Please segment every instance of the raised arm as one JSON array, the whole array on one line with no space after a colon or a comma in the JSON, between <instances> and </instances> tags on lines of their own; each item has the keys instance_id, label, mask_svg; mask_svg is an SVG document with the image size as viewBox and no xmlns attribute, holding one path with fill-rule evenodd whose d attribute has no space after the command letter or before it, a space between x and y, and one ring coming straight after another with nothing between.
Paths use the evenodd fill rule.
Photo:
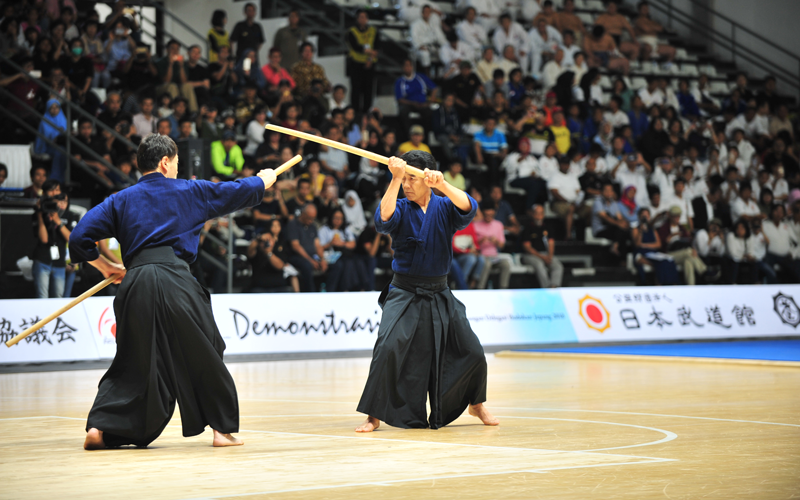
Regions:
<instances>
[{"instance_id":1,"label":"raised arm","mask_svg":"<svg viewBox=\"0 0 800 500\"><path fill-rule=\"evenodd\" d=\"M397 197L405 174L406 166L406 162L400 158L396 157L391 157L388 164L388 168L392 174L392 179L380 203L380 215L383 222L389 221L395 212L397 204Z\"/></svg>"},{"instance_id":2,"label":"raised arm","mask_svg":"<svg viewBox=\"0 0 800 500\"><path fill-rule=\"evenodd\" d=\"M424 172L425 175L424 180L426 186L439 191L452 201L455 206L461 211L465 213L472 211L473 207L469 197L465 192L444 181L442 172L425 169Z\"/></svg>"},{"instance_id":3,"label":"raised arm","mask_svg":"<svg viewBox=\"0 0 800 500\"><path fill-rule=\"evenodd\" d=\"M260 171L256 177L250 177L231 182L214 183L205 181L196 181L199 188L203 190L208 206L208 211L206 219L213 219L236 211L245 208L252 207L261 203L265 189L273 185L276 178L274 170L270 169L265 169Z\"/></svg>"}]
</instances>

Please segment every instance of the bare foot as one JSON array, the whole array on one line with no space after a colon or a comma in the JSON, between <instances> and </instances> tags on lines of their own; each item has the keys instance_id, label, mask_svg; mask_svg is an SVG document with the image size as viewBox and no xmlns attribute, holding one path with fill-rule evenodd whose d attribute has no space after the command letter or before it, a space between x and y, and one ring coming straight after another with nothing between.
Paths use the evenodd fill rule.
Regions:
<instances>
[{"instance_id":1,"label":"bare foot","mask_svg":"<svg viewBox=\"0 0 800 500\"><path fill-rule=\"evenodd\" d=\"M214 430L213 446L218 447L239 446L244 444L243 440L235 437L228 433L224 434Z\"/></svg>"},{"instance_id":2,"label":"bare foot","mask_svg":"<svg viewBox=\"0 0 800 500\"><path fill-rule=\"evenodd\" d=\"M103 432L95 428L91 428L87 433L84 444L84 450L92 450L105 449L106 446L103 440Z\"/></svg>"},{"instance_id":3,"label":"bare foot","mask_svg":"<svg viewBox=\"0 0 800 500\"><path fill-rule=\"evenodd\" d=\"M368 416L364 423L355 429L355 432L364 433L371 432L375 430L380 426L380 422L378 419L371 416Z\"/></svg>"},{"instance_id":4,"label":"bare foot","mask_svg":"<svg viewBox=\"0 0 800 500\"><path fill-rule=\"evenodd\" d=\"M490 413L488 409L486 409L482 403L475 405L469 405L469 414L480 419L486 425L491 426L495 426L499 425L499 420Z\"/></svg>"}]
</instances>

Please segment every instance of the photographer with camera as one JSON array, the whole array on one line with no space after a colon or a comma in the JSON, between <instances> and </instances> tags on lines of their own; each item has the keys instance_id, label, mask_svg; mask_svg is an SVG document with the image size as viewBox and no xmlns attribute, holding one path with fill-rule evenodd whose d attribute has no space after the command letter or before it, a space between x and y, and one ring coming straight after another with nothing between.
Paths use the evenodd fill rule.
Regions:
<instances>
[{"instance_id":1,"label":"photographer with camera","mask_svg":"<svg viewBox=\"0 0 800 500\"><path fill-rule=\"evenodd\" d=\"M253 271L250 293L263 293L288 291L299 292L300 288L297 270L288 261L287 249L285 240L281 235L282 225L279 219L275 219L270 222L265 231L252 240L247 251L247 256L252 265Z\"/></svg>"},{"instance_id":2,"label":"photographer with camera","mask_svg":"<svg viewBox=\"0 0 800 500\"><path fill-rule=\"evenodd\" d=\"M127 60L122 71L124 78L122 78L122 83L125 89L130 92L141 95L149 95L151 98L155 93L155 87L161 83L158 77L158 71L151 57L150 47L145 44L138 44L135 50L135 55Z\"/></svg>"},{"instance_id":3,"label":"photographer with camera","mask_svg":"<svg viewBox=\"0 0 800 500\"><path fill-rule=\"evenodd\" d=\"M49 179L42 186L43 194L38 203L36 211L32 219L32 226L37 242L33 252L33 274L37 298L60 298L64 296L66 273L66 263L65 259L67 252L66 246L72 230L78 222L79 218L76 213L68 209L66 195L61 193L61 185L57 180Z\"/></svg>"}]
</instances>

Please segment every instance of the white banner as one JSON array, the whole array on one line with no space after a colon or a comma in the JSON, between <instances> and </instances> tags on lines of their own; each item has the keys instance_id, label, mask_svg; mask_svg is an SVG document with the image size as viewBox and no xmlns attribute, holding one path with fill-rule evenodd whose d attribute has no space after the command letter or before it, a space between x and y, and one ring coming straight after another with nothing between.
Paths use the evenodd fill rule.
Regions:
<instances>
[{"instance_id":1,"label":"white banner","mask_svg":"<svg viewBox=\"0 0 800 500\"><path fill-rule=\"evenodd\" d=\"M507 345L697 339L715 339L798 335L800 312L795 297L800 301L800 285L773 285L766 286L632 287L457 291L455 296L464 303L472 327L484 345ZM381 316L377 292L357 293L277 294L222 294L212 296L212 306L217 324L227 345L226 355L369 350L374 347ZM0 348L0 363L36 362L111 359L116 351L116 327L112 297L92 297L13 348ZM0 338L5 341L65 303L67 299L35 300L0 300Z\"/></svg>"},{"instance_id":2,"label":"white banner","mask_svg":"<svg viewBox=\"0 0 800 500\"><path fill-rule=\"evenodd\" d=\"M563 288L561 294L579 342L607 342L694 339L717 339L768 336L797 335L800 313L794 297L800 298L800 285L765 285L761 286L694 286L646 287Z\"/></svg>"},{"instance_id":3,"label":"white banner","mask_svg":"<svg viewBox=\"0 0 800 500\"><path fill-rule=\"evenodd\" d=\"M78 306L68 311L57 319L10 348L0 344L0 363L13 363L88 360L98 359L98 352L83 307ZM41 300L19 299L19 300L0 300L0 341L6 342L57 309L69 303L71 299L55 299Z\"/></svg>"}]
</instances>

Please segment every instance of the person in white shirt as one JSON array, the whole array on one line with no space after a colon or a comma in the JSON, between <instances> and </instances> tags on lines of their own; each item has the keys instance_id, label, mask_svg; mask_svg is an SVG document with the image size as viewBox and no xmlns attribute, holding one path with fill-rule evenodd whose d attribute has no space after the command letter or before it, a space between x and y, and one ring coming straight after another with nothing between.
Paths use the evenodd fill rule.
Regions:
<instances>
[{"instance_id":1,"label":"person in white shirt","mask_svg":"<svg viewBox=\"0 0 800 500\"><path fill-rule=\"evenodd\" d=\"M573 217L580 208L591 210L591 207L581 206L581 202L583 198L583 194L580 183L577 177L569 173L570 163L570 159L566 156L562 156L559 160L559 171L554 174L548 181L548 187L552 201L551 202L551 208L557 215L565 221L566 239L572 239L572 231ZM586 216L586 212L577 215L582 218Z\"/></svg>"},{"instance_id":2,"label":"person in white shirt","mask_svg":"<svg viewBox=\"0 0 800 500\"><path fill-rule=\"evenodd\" d=\"M582 51L581 47L575 44L575 36L573 30L565 30L562 34L563 41L561 48L564 53L562 64L565 68L572 68L575 64L575 56L577 53Z\"/></svg>"},{"instance_id":3,"label":"person in white shirt","mask_svg":"<svg viewBox=\"0 0 800 500\"><path fill-rule=\"evenodd\" d=\"M349 103L346 98L346 94L347 90L345 86L341 84L338 84L334 86L332 91L328 99L329 107L328 117L331 117L330 113L337 109L343 110L349 106Z\"/></svg>"},{"instance_id":4,"label":"person in white shirt","mask_svg":"<svg viewBox=\"0 0 800 500\"><path fill-rule=\"evenodd\" d=\"M154 106L154 101L152 97L143 97L140 101L140 106L141 112L132 116L132 123L136 128L137 134L143 137L145 137L150 134L156 132L158 118L153 114Z\"/></svg>"},{"instance_id":5,"label":"person in white shirt","mask_svg":"<svg viewBox=\"0 0 800 500\"><path fill-rule=\"evenodd\" d=\"M756 142L761 140L762 136L769 136L768 122L764 124L764 120L757 115L757 109L755 105L748 105L745 112L738 115L727 125L725 131L730 139L736 130L741 129L748 140Z\"/></svg>"},{"instance_id":6,"label":"person in white shirt","mask_svg":"<svg viewBox=\"0 0 800 500\"><path fill-rule=\"evenodd\" d=\"M752 197L752 189L750 181L745 180L740 183L739 190L739 195L731 205L731 218L735 221L741 219L748 223L755 220L761 220L763 217L756 201Z\"/></svg>"},{"instance_id":7,"label":"person in white shirt","mask_svg":"<svg viewBox=\"0 0 800 500\"><path fill-rule=\"evenodd\" d=\"M562 64L564 55L564 51L560 48L558 48L555 53L553 59L547 62L542 69L542 86L544 93L548 92L556 85L558 78L566 69ZM627 115L625 115L625 119L627 120Z\"/></svg>"},{"instance_id":8,"label":"person in white shirt","mask_svg":"<svg viewBox=\"0 0 800 500\"><path fill-rule=\"evenodd\" d=\"M767 253L764 260L772 269L776 265L780 266L781 271L789 273L792 278L792 282L796 283L800 282L800 262L793 258L793 253L798 244L797 238L792 230L784 219L786 214L784 206L779 204L771 206L770 219L763 223L763 230L768 242L767 249Z\"/></svg>"},{"instance_id":9,"label":"person in white shirt","mask_svg":"<svg viewBox=\"0 0 800 500\"><path fill-rule=\"evenodd\" d=\"M669 208L668 204L662 201L662 194L657 186L650 185L648 188L649 204L647 207L651 215L651 222L654 228L658 229L668 219Z\"/></svg>"},{"instance_id":10,"label":"person in white shirt","mask_svg":"<svg viewBox=\"0 0 800 500\"><path fill-rule=\"evenodd\" d=\"M256 109L253 117L254 119L249 122L246 129L247 144L243 152L244 155L250 156L254 156L259 145L260 145L264 142L266 119L267 121L267 110L264 106Z\"/></svg>"},{"instance_id":11,"label":"person in white shirt","mask_svg":"<svg viewBox=\"0 0 800 500\"><path fill-rule=\"evenodd\" d=\"M716 115L720 109L720 104L718 100L711 95L708 84L709 80L707 74L701 74L699 77L698 84L691 87L690 91L701 110L701 115L704 116Z\"/></svg>"},{"instance_id":12,"label":"person in white shirt","mask_svg":"<svg viewBox=\"0 0 800 500\"><path fill-rule=\"evenodd\" d=\"M732 284L737 284L742 264L749 264L747 268L748 272L746 282L754 284L757 268L754 264L755 258L753 255L753 243L749 227L747 222L743 220L737 220L734 224L733 230L728 233L726 237L726 256L723 262L723 274L727 283Z\"/></svg>"},{"instance_id":13,"label":"person in white shirt","mask_svg":"<svg viewBox=\"0 0 800 500\"><path fill-rule=\"evenodd\" d=\"M472 7L476 10L477 16L477 20L485 29L488 32L495 28L498 23L498 18L503 11L503 3L499 0L467 0L467 6Z\"/></svg>"},{"instance_id":14,"label":"person in white shirt","mask_svg":"<svg viewBox=\"0 0 800 500\"><path fill-rule=\"evenodd\" d=\"M411 38L411 42L419 62L422 67L427 68L431 66L432 60L434 54L438 55L438 49L447 43L441 27L441 22L435 23L432 17L432 8L427 4L422 7L422 16L411 24L410 28Z\"/></svg>"},{"instance_id":15,"label":"person in white shirt","mask_svg":"<svg viewBox=\"0 0 800 500\"><path fill-rule=\"evenodd\" d=\"M503 53L507 45L513 46L520 62L523 73L527 73L527 64L524 63L528 58L528 48L529 44L528 37L524 29L519 23L513 22L509 14L505 13L500 16L500 24L495 30L492 39L492 43L494 47L499 53Z\"/></svg>"},{"instance_id":16,"label":"person in white shirt","mask_svg":"<svg viewBox=\"0 0 800 500\"><path fill-rule=\"evenodd\" d=\"M708 230L702 228L696 233L693 245L701 259L708 265L717 265L721 264L721 260L726 254L725 236L721 228L722 225L719 219L714 218L709 221Z\"/></svg>"},{"instance_id":17,"label":"person in white shirt","mask_svg":"<svg viewBox=\"0 0 800 500\"><path fill-rule=\"evenodd\" d=\"M707 184L702 180L696 179L694 175L694 168L690 165L684 165L681 171L681 176L685 182L684 196L690 201L705 194L708 190Z\"/></svg>"},{"instance_id":18,"label":"person in white shirt","mask_svg":"<svg viewBox=\"0 0 800 500\"><path fill-rule=\"evenodd\" d=\"M414 22L422 17L422 7L427 4L431 4L426 0L398 0L394 3L398 8L398 17L406 22L410 25ZM441 25L441 20L442 12L434 9L431 14L432 22L439 26Z\"/></svg>"},{"instance_id":19,"label":"person in white shirt","mask_svg":"<svg viewBox=\"0 0 800 500\"><path fill-rule=\"evenodd\" d=\"M673 163L671 159L667 157L662 157L655 160L655 167L650 179L650 184L657 186L661 193L663 201L669 201L674 195L674 183L676 175Z\"/></svg>"},{"instance_id":20,"label":"person in white shirt","mask_svg":"<svg viewBox=\"0 0 800 500\"><path fill-rule=\"evenodd\" d=\"M543 61L552 57L558 47L563 44L563 39L557 29L548 25L546 19L540 18L537 23L537 26L530 30L528 34L528 38L530 46L530 58L531 60L530 73L535 79L540 79L542 66Z\"/></svg>"},{"instance_id":21,"label":"person in white shirt","mask_svg":"<svg viewBox=\"0 0 800 500\"><path fill-rule=\"evenodd\" d=\"M604 114L604 120L612 125L615 129L624 126L629 125L630 121L628 115L620 109L622 105L622 100L619 96L613 95L608 103L608 110Z\"/></svg>"},{"instance_id":22,"label":"person in white shirt","mask_svg":"<svg viewBox=\"0 0 800 500\"><path fill-rule=\"evenodd\" d=\"M674 91L669 85L669 79L665 77L661 77L657 79L657 83L659 90L664 97L663 100L663 104L669 107L672 107L677 110L680 109L680 104Z\"/></svg>"},{"instance_id":23,"label":"person in white shirt","mask_svg":"<svg viewBox=\"0 0 800 500\"><path fill-rule=\"evenodd\" d=\"M694 216L694 212L691 198L686 196L685 189L686 184L684 179L681 177L676 177L673 183L673 196L669 199L667 204L671 207L677 206L681 208L681 215L679 223L683 226L688 226L690 232L694 230L693 220Z\"/></svg>"},{"instance_id":24,"label":"person in white shirt","mask_svg":"<svg viewBox=\"0 0 800 500\"><path fill-rule=\"evenodd\" d=\"M640 206L649 206L649 198L647 188L647 178L653 169L644 159L641 154L628 154L623 161L618 163L611 172L611 177L622 186L634 186L636 190L635 202Z\"/></svg>"},{"instance_id":25,"label":"person in white shirt","mask_svg":"<svg viewBox=\"0 0 800 500\"><path fill-rule=\"evenodd\" d=\"M454 73L459 70L461 61L473 61L475 57L472 48L464 42L458 38L456 34L451 31L446 36L448 43L444 45L440 48L439 57L441 62L446 69L446 73Z\"/></svg>"},{"instance_id":26,"label":"person in white shirt","mask_svg":"<svg viewBox=\"0 0 800 500\"><path fill-rule=\"evenodd\" d=\"M526 137L522 137L518 142L516 151L509 154L504 160L500 167L506 172L506 192L526 196L526 206L544 203L547 199L546 182L542 179L538 160L531 153L530 140Z\"/></svg>"},{"instance_id":27,"label":"person in white shirt","mask_svg":"<svg viewBox=\"0 0 800 500\"><path fill-rule=\"evenodd\" d=\"M751 253L754 259L753 263L756 268L756 276L757 282L765 282L771 284L777 284L777 275L774 269L765 260L769 243L769 239L764 232L760 221L754 221L751 225Z\"/></svg>"},{"instance_id":28,"label":"person in white shirt","mask_svg":"<svg viewBox=\"0 0 800 500\"><path fill-rule=\"evenodd\" d=\"M783 203L789 198L789 185L785 178L785 171L784 166L780 163L775 163L772 168L773 175L770 183L773 193L773 197L776 202Z\"/></svg>"},{"instance_id":29,"label":"person in white shirt","mask_svg":"<svg viewBox=\"0 0 800 500\"><path fill-rule=\"evenodd\" d=\"M756 154L756 149L745 137L744 131L740 129L736 129L733 133L734 141L737 148L739 157L746 172L753 166L753 159Z\"/></svg>"},{"instance_id":30,"label":"person in white shirt","mask_svg":"<svg viewBox=\"0 0 800 500\"><path fill-rule=\"evenodd\" d=\"M649 77L647 81L647 86L639 90L638 94L646 108L649 108L654 105L660 106L664 104L665 98L664 94L658 87L656 77Z\"/></svg>"},{"instance_id":31,"label":"person in white shirt","mask_svg":"<svg viewBox=\"0 0 800 500\"><path fill-rule=\"evenodd\" d=\"M456 27L456 32L460 40L473 49L474 54L481 54L483 49L488 43L488 36L484 27L480 24L476 22L477 13L474 7L468 7L465 13L465 18Z\"/></svg>"}]
</instances>

